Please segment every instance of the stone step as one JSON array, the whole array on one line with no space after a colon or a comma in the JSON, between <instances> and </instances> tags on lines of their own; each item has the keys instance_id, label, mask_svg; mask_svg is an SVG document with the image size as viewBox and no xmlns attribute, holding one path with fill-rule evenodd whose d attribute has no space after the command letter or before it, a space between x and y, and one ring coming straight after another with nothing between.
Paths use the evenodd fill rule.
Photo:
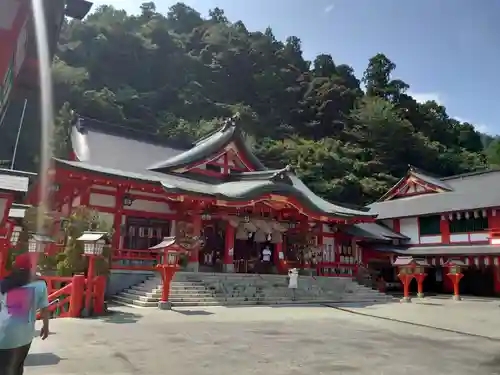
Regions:
<instances>
[{"instance_id":1,"label":"stone step","mask_svg":"<svg viewBox=\"0 0 500 375\"><path fill-rule=\"evenodd\" d=\"M189 292L175 291L170 291L169 295L174 296L184 296L182 295L191 296L211 296L216 294L210 291ZM152 291L145 291L133 289L127 289L123 291L123 292L136 295L149 296L161 296L162 292L163 291L150 290Z\"/></svg>"},{"instance_id":2,"label":"stone step","mask_svg":"<svg viewBox=\"0 0 500 375\"><path fill-rule=\"evenodd\" d=\"M134 306L145 307L156 307L158 306L158 302L150 302L133 299L125 297L118 295L117 295L113 297L113 301L118 303L122 303Z\"/></svg>"}]
</instances>

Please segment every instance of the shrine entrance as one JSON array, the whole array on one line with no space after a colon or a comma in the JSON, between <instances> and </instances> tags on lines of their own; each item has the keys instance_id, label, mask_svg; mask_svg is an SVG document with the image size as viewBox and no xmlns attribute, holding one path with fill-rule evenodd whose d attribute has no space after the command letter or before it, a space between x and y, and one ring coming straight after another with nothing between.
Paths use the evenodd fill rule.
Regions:
<instances>
[{"instance_id":1,"label":"shrine entrance","mask_svg":"<svg viewBox=\"0 0 500 375\"><path fill-rule=\"evenodd\" d=\"M200 270L206 272L223 272L223 262L225 243L226 222L222 220L212 220L202 223L202 228L204 240L203 246L200 250Z\"/></svg>"}]
</instances>

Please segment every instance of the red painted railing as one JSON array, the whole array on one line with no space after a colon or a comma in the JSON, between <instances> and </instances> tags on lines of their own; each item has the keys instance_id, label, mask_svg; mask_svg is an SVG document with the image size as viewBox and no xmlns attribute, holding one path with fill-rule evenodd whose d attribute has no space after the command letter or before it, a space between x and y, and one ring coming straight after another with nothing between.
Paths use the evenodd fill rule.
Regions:
<instances>
[{"instance_id":1,"label":"red painted railing","mask_svg":"<svg viewBox=\"0 0 500 375\"><path fill-rule=\"evenodd\" d=\"M61 317L69 317L76 318L81 316L84 305L84 296L86 292L87 281L84 275L76 275L72 277L61 277L43 276L40 278L47 283L48 292L49 308L52 316ZM104 313L105 307L104 298L106 286L106 276L98 276L94 278L92 290L93 308L94 314L98 315ZM61 287L60 283L67 283ZM37 318L41 318L38 313Z\"/></svg>"}]
</instances>

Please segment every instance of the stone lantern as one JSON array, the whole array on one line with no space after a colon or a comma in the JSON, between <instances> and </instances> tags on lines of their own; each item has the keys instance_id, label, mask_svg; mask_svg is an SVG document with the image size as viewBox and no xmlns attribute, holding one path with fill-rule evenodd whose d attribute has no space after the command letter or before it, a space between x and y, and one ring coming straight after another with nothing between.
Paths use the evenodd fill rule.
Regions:
<instances>
[{"instance_id":1,"label":"stone lantern","mask_svg":"<svg viewBox=\"0 0 500 375\"><path fill-rule=\"evenodd\" d=\"M454 291L453 299L457 301L461 300L459 289L459 285L460 281L464 276L462 272L465 267L467 267L466 263L459 259L448 259L443 265L444 267L448 267L449 271L447 275L453 283Z\"/></svg>"},{"instance_id":2,"label":"stone lantern","mask_svg":"<svg viewBox=\"0 0 500 375\"><path fill-rule=\"evenodd\" d=\"M398 275L403 285L404 293L403 299L401 299L401 302L412 302L409 293L409 286L412 279L414 278L417 280L418 288L418 297L423 299L423 281L426 277L425 268L430 266L425 259L414 258L411 256L398 256L393 265L398 267L399 272Z\"/></svg>"}]
</instances>

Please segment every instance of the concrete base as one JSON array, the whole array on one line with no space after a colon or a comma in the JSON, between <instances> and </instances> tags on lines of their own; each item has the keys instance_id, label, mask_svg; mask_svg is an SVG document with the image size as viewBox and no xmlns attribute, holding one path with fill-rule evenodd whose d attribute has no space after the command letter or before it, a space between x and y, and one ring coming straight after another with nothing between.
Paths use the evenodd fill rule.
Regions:
<instances>
[{"instance_id":1,"label":"concrete base","mask_svg":"<svg viewBox=\"0 0 500 375\"><path fill-rule=\"evenodd\" d=\"M457 301L461 301L463 299L458 295L453 295L453 300Z\"/></svg>"},{"instance_id":2,"label":"concrete base","mask_svg":"<svg viewBox=\"0 0 500 375\"><path fill-rule=\"evenodd\" d=\"M421 299L424 298L424 293L417 293L417 297Z\"/></svg>"},{"instance_id":3,"label":"concrete base","mask_svg":"<svg viewBox=\"0 0 500 375\"><path fill-rule=\"evenodd\" d=\"M411 297L404 297L399 301L402 303L411 303Z\"/></svg>"},{"instance_id":4,"label":"concrete base","mask_svg":"<svg viewBox=\"0 0 500 375\"><path fill-rule=\"evenodd\" d=\"M234 265L235 264L224 264L223 267L223 272L228 273L233 273L235 272Z\"/></svg>"},{"instance_id":5,"label":"concrete base","mask_svg":"<svg viewBox=\"0 0 500 375\"><path fill-rule=\"evenodd\" d=\"M199 272L199 262L190 262L187 264L186 271L191 272Z\"/></svg>"},{"instance_id":6,"label":"concrete base","mask_svg":"<svg viewBox=\"0 0 500 375\"><path fill-rule=\"evenodd\" d=\"M172 306L170 302L168 301L164 302L160 301L158 303L158 308L161 310L171 310Z\"/></svg>"}]
</instances>

